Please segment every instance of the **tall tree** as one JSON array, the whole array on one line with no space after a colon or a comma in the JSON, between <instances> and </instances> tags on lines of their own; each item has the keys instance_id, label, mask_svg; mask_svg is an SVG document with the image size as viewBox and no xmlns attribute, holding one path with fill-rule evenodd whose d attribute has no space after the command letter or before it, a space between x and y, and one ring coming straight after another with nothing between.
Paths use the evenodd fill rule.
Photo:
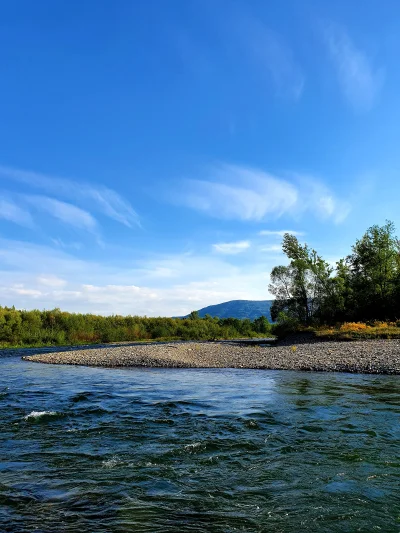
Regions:
<instances>
[{"instance_id":1,"label":"tall tree","mask_svg":"<svg viewBox=\"0 0 400 533\"><path fill-rule=\"evenodd\" d=\"M279 266L274 268L271 273L271 283L268 289L276 298L271 310L274 320L280 311L284 311L290 316L305 324L309 323L318 316L325 305L325 301L329 298L333 290L331 275L333 269L319 256L315 250L309 248L306 244L301 245L295 236L288 233L283 236L282 250L290 260L289 266Z\"/></svg>"},{"instance_id":2,"label":"tall tree","mask_svg":"<svg viewBox=\"0 0 400 533\"><path fill-rule=\"evenodd\" d=\"M354 302L359 318L390 318L395 311L400 269L400 243L395 234L395 227L393 222L387 221L383 226L374 225L369 228L361 239L357 240L352 249L352 254L348 256L346 260L350 270L351 280Z\"/></svg>"},{"instance_id":3,"label":"tall tree","mask_svg":"<svg viewBox=\"0 0 400 533\"><path fill-rule=\"evenodd\" d=\"M275 321L280 311L284 311L290 316L305 324L315 321L330 322L349 320L390 319L400 319L400 241L395 235L395 228L393 222L388 221L382 226L374 225L367 230L361 239L356 241L349 256L337 262L335 270L312 249L305 244L301 245L294 235L284 234L282 248L289 260L288 266L278 266L272 269L270 291L276 298L270 312Z\"/></svg>"}]
</instances>

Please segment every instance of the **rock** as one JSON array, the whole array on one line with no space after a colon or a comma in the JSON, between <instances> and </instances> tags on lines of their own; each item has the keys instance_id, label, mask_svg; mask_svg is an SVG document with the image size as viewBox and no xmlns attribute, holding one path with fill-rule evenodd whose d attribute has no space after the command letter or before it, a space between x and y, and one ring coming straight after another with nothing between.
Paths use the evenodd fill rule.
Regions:
<instances>
[{"instance_id":1,"label":"rock","mask_svg":"<svg viewBox=\"0 0 400 533\"><path fill-rule=\"evenodd\" d=\"M69 348L59 351L55 348L36 349L2 350L3 355L14 353L22 355L24 360L54 364L66 364L109 367L132 367L136 366L149 367L202 368L243 368L282 369L371 373L383 373L400 374L400 343L396 340L374 340L343 342L325 341L319 342L309 338L307 343L303 337L302 342L296 342L296 350L292 351L293 339L264 347L234 343L218 342L168 343L143 344L125 343L109 345L86 346Z\"/></svg>"}]
</instances>

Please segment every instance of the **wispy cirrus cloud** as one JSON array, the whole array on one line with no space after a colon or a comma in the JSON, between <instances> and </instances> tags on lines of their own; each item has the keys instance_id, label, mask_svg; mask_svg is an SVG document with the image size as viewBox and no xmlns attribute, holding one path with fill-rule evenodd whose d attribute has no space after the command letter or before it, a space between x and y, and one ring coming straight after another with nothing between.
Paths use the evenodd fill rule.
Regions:
<instances>
[{"instance_id":1,"label":"wispy cirrus cloud","mask_svg":"<svg viewBox=\"0 0 400 533\"><path fill-rule=\"evenodd\" d=\"M61 239L59 238L52 238L51 241L56 247L64 249L78 250L82 250L83 244L79 242L74 241L72 242L65 242Z\"/></svg>"},{"instance_id":2,"label":"wispy cirrus cloud","mask_svg":"<svg viewBox=\"0 0 400 533\"><path fill-rule=\"evenodd\" d=\"M325 184L311 176L296 174L292 175L296 181L300 190L302 191L300 208L303 212L306 211L313 213L318 218L322 220L332 220L335 224L339 224L346 219L351 210L351 206L349 202L338 198Z\"/></svg>"},{"instance_id":3,"label":"wispy cirrus cloud","mask_svg":"<svg viewBox=\"0 0 400 533\"><path fill-rule=\"evenodd\" d=\"M202 2L202 9L206 9L212 24L208 26L205 34L212 35L215 30L217 46L211 47L209 39L201 41L195 39L193 32L189 33L185 30L180 29L174 33L172 40L175 44L181 59L187 70L197 76L214 78L223 72L224 80L228 79L232 74L241 78L256 77L261 87L272 87L277 96L288 100L297 101L302 97L306 79L305 74L298 60L290 43L282 34L277 32L269 26L267 19L260 18L260 13L255 15L245 3L229 3L229 9L222 9L219 3ZM229 119L229 131L236 130L235 122Z\"/></svg>"},{"instance_id":4,"label":"wispy cirrus cloud","mask_svg":"<svg viewBox=\"0 0 400 533\"><path fill-rule=\"evenodd\" d=\"M300 66L294 59L293 53L290 47L279 35L260 23L254 21L249 28L248 42L247 46L254 58L271 78L277 92L279 94L294 100L299 100L303 93L305 82L305 76Z\"/></svg>"},{"instance_id":5,"label":"wispy cirrus cloud","mask_svg":"<svg viewBox=\"0 0 400 533\"><path fill-rule=\"evenodd\" d=\"M34 223L30 213L27 210L23 209L14 202L8 199L2 198L0 196L0 219L4 219L24 227L33 227Z\"/></svg>"},{"instance_id":6,"label":"wispy cirrus cloud","mask_svg":"<svg viewBox=\"0 0 400 533\"><path fill-rule=\"evenodd\" d=\"M223 254L234 255L245 251L250 248L251 244L249 241L242 241L233 242L225 243L217 243L212 245L213 249L217 252Z\"/></svg>"},{"instance_id":7,"label":"wispy cirrus cloud","mask_svg":"<svg viewBox=\"0 0 400 533\"><path fill-rule=\"evenodd\" d=\"M295 187L288 182L277 178L262 171L231 165L221 165L211 171L211 176L209 180L188 179L183 182L183 191L174 198L190 207L220 218L247 220L261 220L268 215L278 217L295 206L298 200L298 192Z\"/></svg>"},{"instance_id":8,"label":"wispy cirrus cloud","mask_svg":"<svg viewBox=\"0 0 400 533\"><path fill-rule=\"evenodd\" d=\"M83 229L93 233L95 233L97 229L97 223L94 217L88 212L71 204L52 198L40 195L24 195L24 200L30 203L37 210L43 211L66 224L79 229Z\"/></svg>"},{"instance_id":9,"label":"wispy cirrus cloud","mask_svg":"<svg viewBox=\"0 0 400 533\"><path fill-rule=\"evenodd\" d=\"M348 102L356 111L363 112L370 110L378 97L379 92L383 85L385 72L383 67L374 67L372 58L364 51L360 48L356 46L346 30L336 25L330 23L324 25L323 32L324 39L328 49L329 53L335 67L338 79L343 95Z\"/></svg>"},{"instance_id":10,"label":"wispy cirrus cloud","mask_svg":"<svg viewBox=\"0 0 400 533\"><path fill-rule=\"evenodd\" d=\"M278 95L297 101L301 98L305 84L305 75L300 65L296 60L290 44L280 35L259 18L254 17L246 8L241 7L233 12L230 19L224 19L224 24L228 24L230 39L235 38L239 41L248 60L258 72L272 82ZM235 42L235 51L238 46Z\"/></svg>"},{"instance_id":11,"label":"wispy cirrus cloud","mask_svg":"<svg viewBox=\"0 0 400 533\"><path fill-rule=\"evenodd\" d=\"M69 200L82 205L86 208L89 206L91 211L96 211L128 227L140 225L140 220L138 215L129 202L113 190L101 185L96 185L48 175L40 173L22 170L10 167L0 166L0 178L17 181L25 184L34 189L39 189L64 200Z\"/></svg>"},{"instance_id":12,"label":"wispy cirrus cloud","mask_svg":"<svg viewBox=\"0 0 400 533\"><path fill-rule=\"evenodd\" d=\"M337 223L343 222L350 210L350 205L336 197L325 185L318 180L305 176L293 174L291 179L278 177L261 170L243 166L223 164L209 171L207 179L185 179L180 187L180 191L171 197L171 201L179 203L217 218L234 219L245 221L262 221L268 219L277 219L283 216L298 217L308 210L320 219L330 219Z\"/></svg>"}]
</instances>

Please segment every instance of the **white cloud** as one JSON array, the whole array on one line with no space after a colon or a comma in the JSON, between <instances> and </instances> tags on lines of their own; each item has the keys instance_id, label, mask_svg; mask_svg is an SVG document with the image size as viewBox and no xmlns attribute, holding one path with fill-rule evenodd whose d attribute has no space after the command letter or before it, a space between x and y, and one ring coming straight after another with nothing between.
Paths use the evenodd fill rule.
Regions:
<instances>
[{"instance_id":1,"label":"white cloud","mask_svg":"<svg viewBox=\"0 0 400 533\"><path fill-rule=\"evenodd\" d=\"M343 222L351 211L351 207L349 202L337 198L328 187L319 181L312 177L301 175L294 175L302 191L301 206L302 210L314 213L319 219L324 220L330 219L337 224Z\"/></svg>"},{"instance_id":2,"label":"white cloud","mask_svg":"<svg viewBox=\"0 0 400 533\"><path fill-rule=\"evenodd\" d=\"M97 227L97 222L91 214L84 210L71 204L52 198L40 195L25 195L24 199L35 207L35 209L43 211L60 220L64 223L80 229L84 229L91 232L95 232Z\"/></svg>"},{"instance_id":3,"label":"white cloud","mask_svg":"<svg viewBox=\"0 0 400 533\"><path fill-rule=\"evenodd\" d=\"M282 237L287 233L288 233L295 236L303 236L305 232L293 230L261 230L259 233L260 236L273 236Z\"/></svg>"},{"instance_id":4,"label":"white cloud","mask_svg":"<svg viewBox=\"0 0 400 533\"><path fill-rule=\"evenodd\" d=\"M15 203L9 200L3 199L5 198L0 198L0 218L7 220L19 225L27 227L33 227L33 220L29 212L23 209Z\"/></svg>"},{"instance_id":5,"label":"white cloud","mask_svg":"<svg viewBox=\"0 0 400 533\"><path fill-rule=\"evenodd\" d=\"M43 286L50 287L61 287L65 286L67 282L65 280L58 277L54 275L45 275L41 276L38 276L36 279L38 284Z\"/></svg>"},{"instance_id":6,"label":"white cloud","mask_svg":"<svg viewBox=\"0 0 400 533\"><path fill-rule=\"evenodd\" d=\"M91 261L82 261L60 250L21 242L0 240L0 264L3 269L0 273L0 298L3 305L14 305L18 308L60 308L69 311L108 314L134 314L152 316L179 316L204 306L234 299L268 299L268 274L275 262L262 261L262 265L252 262L241 265L235 265L221 257L186 254L162 257L154 257L150 260L108 266ZM159 267L160 271L154 272L154 265Z\"/></svg>"},{"instance_id":7,"label":"white cloud","mask_svg":"<svg viewBox=\"0 0 400 533\"><path fill-rule=\"evenodd\" d=\"M333 24L325 25L324 32L324 36L328 49L336 70L340 86L344 96L354 109L358 111L368 111L373 105L384 82L384 68L374 68L371 58L367 54L367 53L356 47L347 32Z\"/></svg>"},{"instance_id":8,"label":"white cloud","mask_svg":"<svg viewBox=\"0 0 400 533\"><path fill-rule=\"evenodd\" d=\"M171 200L206 213L217 218L234 219L249 221L260 221L268 219L276 219L284 215L295 218L308 211L322 219L331 219L335 222L340 222L346 217L350 209L349 204L340 200L324 185L314 178L293 175L291 181L267 173L262 170L241 166L223 164L213 170L208 180L200 180L188 179L184 181L180 189Z\"/></svg>"},{"instance_id":9,"label":"white cloud","mask_svg":"<svg viewBox=\"0 0 400 533\"><path fill-rule=\"evenodd\" d=\"M248 168L230 165L222 165L213 171L212 181L200 180L188 180L184 183L185 191L176 197L188 206L221 218L247 220L261 220L268 215L279 217L296 205L298 198L298 193L295 187L286 181L275 177L262 171Z\"/></svg>"},{"instance_id":10,"label":"white cloud","mask_svg":"<svg viewBox=\"0 0 400 533\"><path fill-rule=\"evenodd\" d=\"M212 244L214 250L219 253L226 254L237 254L246 251L251 245L249 241L236 241L238 242L222 243Z\"/></svg>"},{"instance_id":11,"label":"white cloud","mask_svg":"<svg viewBox=\"0 0 400 533\"><path fill-rule=\"evenodd\" d=\"M24 183L30 187L43 190L52 195L78 203L83 204L91 210L100 212L126 226L131 227L135 225L140 225L139 217L128 201L123 198L115 191L101 185L95 185L47 175L3 166L0 166L0 177ZM86 206L89 201L90 205Z\"/></svg>"},{"instance_id":12,"label":"white cloud","mask_svg":"<svg viewBox=\"0 0 400 533\"><path fill-rule=\"evenodd\" d=\"M42 292L38 290L25 288L23 287L11 287L7 288L7 286L5 289L6 293L9 292L13 295L18 296L27 296L31 298L36 299L42 296Z\"/></svg>"},{"instance_id":13,"label":"white cloud","mask_svg":"<svg viewBox=\"0 0 400 533\"><path fill-rule=\"evenodd\" d=\"M11 305L11 301L17 308L34 309L32 308L47 309L58 307L69 312L88 312L105 315L116 314L127 314L143 316L179 316L188 314L192 310L234 299L268 299L267 288L268 280L262 280L262 290L253 288L254 280L241 278L239 287L236 279L219 279L214 282L194 282L162 288L154 288L145 286L125 285L102 285L84 284L60 289L41 290L0 284L0 296L5 305Z\"/></svg>"}]
</instances>

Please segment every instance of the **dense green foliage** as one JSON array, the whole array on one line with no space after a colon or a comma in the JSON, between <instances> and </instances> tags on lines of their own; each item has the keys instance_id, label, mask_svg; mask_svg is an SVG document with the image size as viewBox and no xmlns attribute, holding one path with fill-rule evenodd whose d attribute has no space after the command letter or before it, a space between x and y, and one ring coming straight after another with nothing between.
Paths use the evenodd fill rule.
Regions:
<instances>
[{"instance_id":1,"label":"dense green foliage","mask_svg":"<svg viewBox=\"0 0 400 533\"><path fill-rule=\"evenodd\" d=\"M277 320L281 327L293 327L297 324L305 326L323 324L380 320L395 321L400 317L400 242L396 236L393 223L388 221L384 226L373 225L353 246L351 254L337 262L335 269L313 250L306 245L301 245L295 236L285 233L283 240L283 250L289 260L288 266L278 266L272 269L270 291L276 298L271 309L272 320Z\"/></svg>"},{"instance_id":2,"label":"dense green foliage","mask_svg":"<svg viewBox=\"0 0 400 533\"><path fill-rule=\"evenodd\" d=\"M272 300L265 300L261 301L253 300L234 300L230 301L208 306L197 311L201 318L208 314L214 317L225 318L236 318L243 319L247 318L253 320L261 316L266 316L270 321L270 309L273 302Z\"/></svg>"},{"instance_id":3,"label":"dense green foliage","mask_svg":"<svg viewBox=\"0 0 400 533\"><path fill-rule=\"evenodd\" d=\"M0 307L0 346L47 345L80 344L164 339L205 340L261 336L267 335L270 331L270 324L264 316L255 320L230 318L221 319L208 316L200 319L195 311L186 319L162 318L152 318L132 316L101 316L89 314L78 314L63 312L58 309L46 311L20 311L13 308Z\"/></svg>"}]
</instances>

